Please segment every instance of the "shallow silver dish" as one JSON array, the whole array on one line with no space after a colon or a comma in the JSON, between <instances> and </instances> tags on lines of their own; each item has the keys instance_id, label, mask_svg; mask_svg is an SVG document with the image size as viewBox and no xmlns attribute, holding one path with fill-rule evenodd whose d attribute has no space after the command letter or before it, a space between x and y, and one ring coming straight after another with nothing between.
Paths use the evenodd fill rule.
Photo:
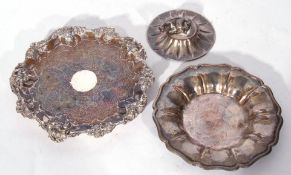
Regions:
<instances>
[{"instance_id":1,"label":"shallow silver dish","mask_svg":"<svg viewBox=\"0 0 291 175\"><path fill-rule=\"evenodd\" d=\"M228 170L233 170L243 167L249 166L261 157L269 153L273 145L277 143L279 137L279 133L283 120L281 116L281 110L272 93L269 87L264 85L263 81L239 68L228 65L199 65L197 66L190 66L181 72L171 76L165 84L163 84L153 106L154 112L153 117L158 129L159 135L162 141L165 142L168 149L178 154L188 162L194 165L198 165L206 169L214 169L218 168Z\"/></svg>"}]
</instances>

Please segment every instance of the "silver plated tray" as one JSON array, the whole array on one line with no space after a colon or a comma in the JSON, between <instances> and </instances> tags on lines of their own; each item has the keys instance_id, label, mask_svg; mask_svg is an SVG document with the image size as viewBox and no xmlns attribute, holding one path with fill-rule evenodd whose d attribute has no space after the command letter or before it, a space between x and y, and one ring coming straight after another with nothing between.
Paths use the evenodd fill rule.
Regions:
<instances>
[{"instance_id":1,"label":"silver plated tray","mask_svg":"<svg viewBox=\"0 0 291 175\"><path fill-rule=\"evenodd\" d=\"M178 154L188 162L194 165L198 165L206 169L217 169L233 170L243 167L249 166L261 157L269 153L273 145L277 143L279 136L279 131L283 122L281 115L281 110L272 93L269 87L264 84L262 80L254 76L239 68L228 65L199 65L197 66L191 66L182 71L170 77L162 86L153 106L154 112L153 117L157 127L161 140L166 143L168 149Z\"/></svg>"},{"instance_id":2,"label":"silver plated tray","mask_svg":"<svg viewBox=\"0 0 291 175\"><path fill-rule=\"evenodd\" d=\"M66 138L76 136L82 133L86 133L98 137L112 131L117 124L124 123L133 119L143 110L147 102L146 90L150 87L153 82L153 73L145 63L146 53L141 45L131 38L119 36L113 28L107 28L87 29L83 27L64 27L53 32L47 39L31 44L26 54L24 62L17 65L11 76L10 80L12 91L18 96L17 107L17 111L25 117L37 120L41 127L49 133L49 137L54 141L62 141ZM96 83L92 89L84 89L76 90L72 83L74 74L80 71L89 71L97 77Z\"/></svg>"}]
</instances>

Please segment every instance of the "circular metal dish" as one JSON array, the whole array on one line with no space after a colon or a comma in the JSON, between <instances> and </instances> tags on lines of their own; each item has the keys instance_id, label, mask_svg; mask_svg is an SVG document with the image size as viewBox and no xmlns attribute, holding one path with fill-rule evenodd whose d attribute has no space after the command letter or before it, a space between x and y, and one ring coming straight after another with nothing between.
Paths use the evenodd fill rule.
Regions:
<instances>
[{"instance_id":1,"label":"circular metal dish","mask_svg":"<svg viewBox=\"0 0 291 175\"><path fill-rule=\"evenodd\" d=\"M187 61L196 59L201 57L208 53L209 50L211 49L215 42L215 33L214 29L208 20L199 14L192 11L184 10L173 10L161 14L153 20L148 29L147 33L148 41L151 47L155 52L164 57L182 61Z\"/></svg>"},{"instance_id":2,"label":"circular metal dish","mask_svg":"<svg viewBox=\"0 0 291 175\"><path fill-rule=\"evenodd\" d=\"M281 110L270 89L258 78L250 74L239 68L233 67L229 65L200 65L196 66L190 66L183 71L172 76L168 80L161 88L153 106L154 110L153 117L158 129L161 140L165 142L168 149L176 153L182 157L188 162L194 165L198 165L206 169L214 169L218 168L228 170L232 170L249 166L258 159L271 151L271 147L277 143L281 126L283 121L281 114Z\"/></svg>"},{"instance_id":3,"label":"circular metal dish","mask_svg":"<svg viewBox=\"0 0 291 175\"><path fill-rule=\"evenodd\" d=\"M127 37L121 37L115 32L113 28L106 28L88 29L81 27L65 27L55 31L45 40L38 42L32 44L26 54L25 61L17 66L13 72L10 80L12 91L18 96L17 109L23 116L37 120L42 128L48 131L50 139L58 142L70 137L85 133L98 137L112 131L117 124L124 123L133 119L143 110L147 102L146 91L153 82L153 74L146 64L146 54L142 46L131 38ZM91 71L97 75L98 82L93 89L85 92L80 92L75 90L70 83L72 77L76 72L86 70Z\"/></svg>"}]
</instances>

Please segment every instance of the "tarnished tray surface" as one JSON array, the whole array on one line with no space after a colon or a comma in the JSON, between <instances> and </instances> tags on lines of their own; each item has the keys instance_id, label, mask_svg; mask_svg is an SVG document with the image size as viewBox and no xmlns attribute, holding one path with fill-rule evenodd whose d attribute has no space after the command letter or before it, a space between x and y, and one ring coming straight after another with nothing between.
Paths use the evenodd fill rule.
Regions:
<instances>
[{"instance_id":1,"label":"tarnished tray surface","mask_svg":"<svg viewBox=\"0 0 291 175\"><path fill-rule=\"evenodd\" d=\"M96 136L101 136L111 131L117 124L124 123L136 117L144 108L147 102L146 91L153 82L153 76L152 72L145 63L146 54L142 46L131 38L127 37L121 37L115 32L113 28L107 28L87 29L83 27L66 27L57 30L50 35L47 39L31 44L26 54L25 61L16 67L10 79L12 91L18 96L17 109L23 116L37 120L42 128L48 131L50 138L56 141L61 141L67 137L71 137L83 133L87 133ZM93 89L85 92L80 92L75 90L70 83L73 75L77 72L83 70L88 70L94 72L98 81Z\"/></svg>"}]
</instances>

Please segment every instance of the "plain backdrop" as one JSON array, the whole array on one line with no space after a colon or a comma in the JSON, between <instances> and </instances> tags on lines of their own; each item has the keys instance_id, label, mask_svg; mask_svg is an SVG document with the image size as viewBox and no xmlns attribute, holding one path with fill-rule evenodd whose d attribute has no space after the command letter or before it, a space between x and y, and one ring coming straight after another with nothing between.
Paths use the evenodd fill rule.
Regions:
<instances>
[{"instance_id":1,"label":"plain backdrop","mask_svg":"<svg viewBox=\"0 0 291 175\"><path fill-rule=\"evenodd\" d=\"M290 117L291 113L291 22L291 0L186 0L79 0L49 0L45 1L35 0L1 0L0 9L0 112L0 174L23 175L57 175L66 174L75 175L79 174L90 175L130 174L181 175L226 175L230 174L239 175L291 175L291 121ZM24 118L16 112L16 96L10 91L9 78L13 69L18 63L23 61L26 50L31 43L43 39L54 30L60 27L73 25L85 26L91 28L103 26L111 26L116 28L117 32L124 36L130 36L141 42L147 52L148 58L147 62L154 72L156 79L155 83L149 91L149 102L143 113L134 120L125 125L120 125L111 133L99 139L85 135L68 139L61 143L55 143L48 139L47 133L40 128L35 121ZM262 158L250 167L231 172L220 170L207 171L190 165L180 158L167 150L164 144L159 140L156 128L152 119L152 102L160 85L172 74L191 64L199 64L201 63L225 63L240 67L263 79L265 83L271 87L277 100L282 107L284 122L279 141L270 154ZM165 60L151 50L146 39L146 33L147 27L153 18L163 12L177 8L188 9L201 13L211 21L216 31L216 42L210 53L201 59L187 63Z\"/></svg>"}]
</instances>

